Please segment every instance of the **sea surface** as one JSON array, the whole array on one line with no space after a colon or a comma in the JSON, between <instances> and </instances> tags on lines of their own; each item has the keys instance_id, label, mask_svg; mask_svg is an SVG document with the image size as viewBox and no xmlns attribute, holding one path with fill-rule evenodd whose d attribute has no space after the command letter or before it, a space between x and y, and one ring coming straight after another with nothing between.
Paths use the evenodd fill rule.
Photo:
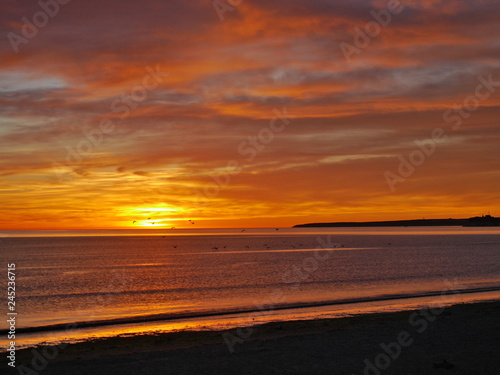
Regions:
<instances>
[{"instance_id":1,"label":"sea surface","mask_svg":"<svg viewBox=\"0 0 500 375\"><path fill-rule=\"evenodd\" d=\"M16 342L19 347L36 345L42 342L77 341L106 336L189 329L220 329L269 321L323 318L381 311L395 311L435 304L444 305L463 302L500 299L500 228L425 227L417 228L283 228L202 230L54 231L0 231L0 264L6 277L8 264L16 263ZM0 341L3 350L7 341L7 326L2 322ZM7 293L2 293L4 300L0 305L7 315ZM2 285L7 291L7 277Z\"/></svg>"}]
</instances>

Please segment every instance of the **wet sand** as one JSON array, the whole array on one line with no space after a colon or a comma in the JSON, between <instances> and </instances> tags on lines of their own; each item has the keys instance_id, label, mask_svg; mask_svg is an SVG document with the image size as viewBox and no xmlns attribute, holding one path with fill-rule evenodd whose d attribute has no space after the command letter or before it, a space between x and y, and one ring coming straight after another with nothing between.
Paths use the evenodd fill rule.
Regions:
<instances>
[{"instance_id":1,"label":"wet sand","mask_svg":"<svg viewBox=\"0 0 500 375\"><path fill-rule=\"evenodd\" d=\"M270 323L246 329L224 331L167 333L153 336L118 337L68 345L63 348L45 347L17 351L16 356L17 371L11 373L67 375L152 374L363 374L371 375L386 374L500 374L500 301L494 302L456 305L445 309L423 310L367 315L346 318L276 323ZM224 338L233 344L233 353L229 349ZM7 365L3 354L2 367Z\"/></svg>"}]
</instances>

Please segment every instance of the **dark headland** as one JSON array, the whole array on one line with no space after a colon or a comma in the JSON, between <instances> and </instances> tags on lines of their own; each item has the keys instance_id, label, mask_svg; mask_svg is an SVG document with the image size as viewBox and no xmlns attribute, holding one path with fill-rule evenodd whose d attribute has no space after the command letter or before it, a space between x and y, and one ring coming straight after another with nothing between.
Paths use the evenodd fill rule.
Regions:
<instances>
[{"instance_id":1,"label":"dark headland","mask_svg":"<svg viewBox=\"0 0 500 375\"><path fill-rule=\"evenodd\" d=\"M500 226L500 218L496 218L490 215L486 215L484 216L472 217L468 219L425 219L407 220L387 221L357 222L343 222L321 223L312 223L295 225L294 228L303 227L398 227L421 226L453 226L476 227L481 227Z\"/></svg>"}]
</instances>

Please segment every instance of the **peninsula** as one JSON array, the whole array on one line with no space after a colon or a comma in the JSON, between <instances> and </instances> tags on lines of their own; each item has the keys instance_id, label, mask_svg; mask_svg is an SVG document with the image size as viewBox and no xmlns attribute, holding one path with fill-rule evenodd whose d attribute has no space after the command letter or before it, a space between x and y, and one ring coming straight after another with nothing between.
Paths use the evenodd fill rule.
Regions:
<instances>
[{"instance_id":1,"label":"peninsula","mask_svg":"<svg viewBox=\"0 0 500 375\"><path fill-rule=\"evenodd\" d=\"M424 219L408 220L386 221L358 222L342 222L320 223L312 223L295 225L294 228L307 227L398 227L421 226L454 226L477 227L483 226L487 227L494 226L500 226L500 218L496 218L490 215L480 216L467 219Z\"/></svg>"}]
</instances>

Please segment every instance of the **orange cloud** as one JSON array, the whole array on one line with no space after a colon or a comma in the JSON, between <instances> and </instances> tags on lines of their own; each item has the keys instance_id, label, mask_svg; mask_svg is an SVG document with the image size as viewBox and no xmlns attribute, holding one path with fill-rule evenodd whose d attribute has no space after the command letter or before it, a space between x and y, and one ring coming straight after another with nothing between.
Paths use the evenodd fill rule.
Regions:
<instances>
[{"instance_id":1,"label":"orange cloud","mask_svg":"<svg viewBox=\"0 0 500 375\"><path fill-rule=\"evenodd\" d=\"M38 9L37 3L22 4L7 0L0 24L6 35L0 47L0 193L5 203L0 208L0 228L128 228L134 220L143 220L144 209L158 209L154 226L189 226L186 217L204 226L285 226L308 221L399 219L419 217L465 217L499 209L498 118L500 107L500 69L497 41L500 6L491 0L473 2L437 0L410 3L347 63L339 43L354 43L355 31L374 19L371 12L385 9L387 1L245 1L226 14L221 22L210 0L189 1L103 1L70 2L15 53L6 34L13 32L23 36L23 17L30 19ZM397 171L401 156L406 159L417 146L415 142L429 139L434 128L442 128L447 138L392 193L383 175L387 171ZM477 107L467 110L476 95L480 77L493 79L489 97L478 101ZM143 89L148 68L159 66L166 76L153 89ZM277 113L285 108L294 116L279 132L269 127ZM450 109L461 118L461 126L456 129L443 113ZM111 123L106 133L100 126Z\"/></svg>"}]
</instances>

